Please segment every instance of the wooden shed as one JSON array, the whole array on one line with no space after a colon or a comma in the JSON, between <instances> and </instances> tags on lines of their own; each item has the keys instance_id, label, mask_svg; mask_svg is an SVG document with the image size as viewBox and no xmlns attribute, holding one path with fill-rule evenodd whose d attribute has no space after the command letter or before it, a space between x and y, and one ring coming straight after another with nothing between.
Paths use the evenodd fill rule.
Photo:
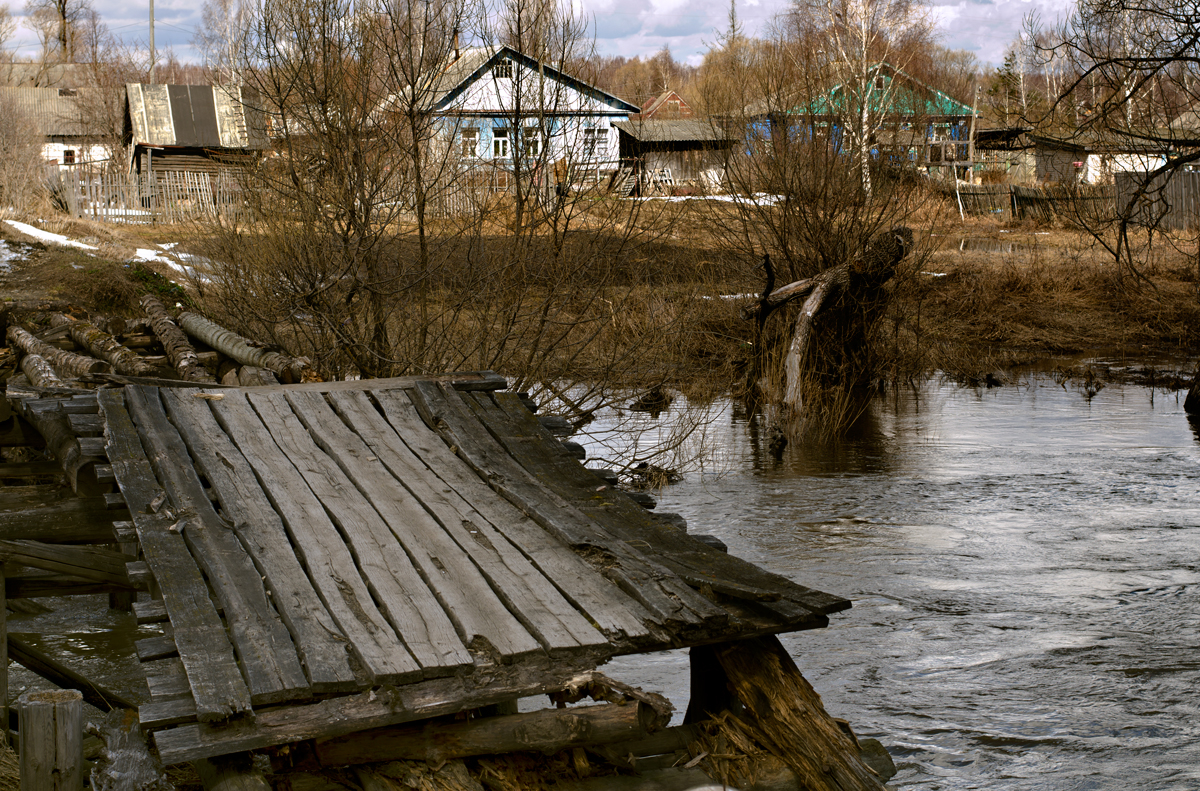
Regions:
<instances>
[{"instance_id":1,"label":"wooden shed","mask_svg":"<svg viewBox=\"0 0 1200 791\"><path fill-rule=\"evenodd\" d=\"M201 173L216 175L223 169L254 160L269 148L265 117L252 91L235 86L132 84L126 85L125 141L131 157L130 169L146 179L164 179L166 173Z\"/></svg>"},{"instance_id":2,"label":"wooden shed","mask_svg":"<svg viewBox=\"0 0 1200 791\"><path fill-rule=\"evenodd\" d=\"M134 378L49 351L50 359L73 366L74 379L52 387L8 381L15 444L37 431L80 495L96 498L86 530L30 531L0 517L1 551L27 565L56 573L40 585L21 574L4 581L9 596L139 591L132 610L141 624L161 624L161 634L136 643L150 695L136 707L137 723L164 764L193 763L207 788L347 788L380 791L410 787L438 789L526 788L530 771L562 790L700 787L716 779L748 788L881 789L848 726L831 719L774 635L823 627L850 602L758 568L693 535L678 516L654 514L650 497L634 501L608 471L585 468L580 446L560 440L562 421L536 416L532 403L491 372L362 381L226 387L199 381ZM672 707L666 699L607 678L596 669L615 656L691 647L692 695L683 725L667 727ZM135 705L60 672L55 683L80 689L104 707ZM251 349L246 359L285 371L297 361ZM12 330L9 339L28 357L41 348L28 332ZM97 330L66 319L71 336L95 341ZM222 354L239 348L223 330ZM192 334L195 314L183 314L179 323ZM164 336L162 345L177 352L181 342ZM106 360L118 338L105 335Z\"/></svg>"},{"instance_id":3,"label":"wooden shed","mask_svg":"<svg viewBox=\"0 0 1200 791\"><path fill-rule=\"evenodd\" d=\"M689 182L712 186L720 184L724 176L725 164L735 140L721 127L709 121L692 119L649 119L614 123L619 133L620 158L624 162L635 161L651 183L665 175L672 183Z\"/></svg>"}]
</instances>

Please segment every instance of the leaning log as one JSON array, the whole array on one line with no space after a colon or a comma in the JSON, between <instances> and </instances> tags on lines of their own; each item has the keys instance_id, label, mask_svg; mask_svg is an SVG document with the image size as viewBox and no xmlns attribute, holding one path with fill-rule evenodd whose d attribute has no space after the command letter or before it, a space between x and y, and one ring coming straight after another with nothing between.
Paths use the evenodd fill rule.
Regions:
<instances>
[{"instance_id":1,"label":"leaning log","mask_svg":"<svg viewBox=\"0 0 1200 791\"><path fill-rule=\"evenodd\" d=\"M370 761L419 760L436 762L455 758L516 752L536 752L550 754L575 746L608 744L643 738L665 726L668 718L642 702L630 702L623 705L604 704L483 718L470 721L386 728L358 733L318 743L314 751L321 766L340 766Z\"/></svg>"},{"instance_id":2,"label":"leaning log","mask_svg":"<svg viewBox=\"0 0 1200 791\"><path fill-rule=\"evenodd\" d=\"M37 339L27 331L15 325L10 325L7 334L8 339L26 354L35 354L45 358L60 375L70 378L74 378L87 374L106 372L111 366L103 360L76 354L56 348Z\"/></svg>"},{"instance_id":3,"label":"leaning log","mask_svg":"<svg viewBox=\"0 0 1200 791\"><path fill-rule=\"evenodd\" d=\"M21 360L21 368L28 378L31 384L38 387L60 387L64 384L55 373L48 361L39 354L25 354Z\"/></svg>"},{"instance_id":4,"label":"leaning log","mask_svg":"<svg viewBox=\"0 0 1200 791\"><path fill-rule=\"evenodd\" d=\"M109 363L117 373L135 376L147 376L156 372L158 368L148 363L135 352L122 345L112 336L102 331L88 322L76 320L62 314L52 314L50 323L55 326L66 326L72 339L76 344Z\"/></svg>"},{"instance_id":5,"label":"leaning log","mask_svg":"<svg viewBox=\"0 0 1200 791\"><path fill-rule=\"evenodd\" d=\"M41 435L51 456L60 464L73 490L88 492L96 483L94 468L102 459L91 451L92 442L82 443L71 429L68 414L62 410L62 399L24 399L18 405L22 415Z\"/></svg>"},{"instance_id":6,"label":"leaning log","mask_svg":"<svg viewBox=\"0 0 1200 791\"><path fill-rule=\"evenodd\" d=\"M300 373L307 363L303 360L268 351L260 347L255 347L246 339L194 313L184 312L178 317L179 325L190 335L202 341L214 349L243 364L271 370L287 383L294 383L300 381Z\"/></svg>"},{"instance_id":7,"label":"leaning log","mask_svg":"<svg viewBox=\"0 0 1200 791\"><path fill-rule=\"evenodd\" d=\"M194 349L188 340L186 335L170 317L161 302L154 295L146 294L140 300L141 307L149 318L155 334L161 342L168 358L183 378L190 381L205 382L215 382L213 378L199 361Z\"/></svg>"}]
</instances>

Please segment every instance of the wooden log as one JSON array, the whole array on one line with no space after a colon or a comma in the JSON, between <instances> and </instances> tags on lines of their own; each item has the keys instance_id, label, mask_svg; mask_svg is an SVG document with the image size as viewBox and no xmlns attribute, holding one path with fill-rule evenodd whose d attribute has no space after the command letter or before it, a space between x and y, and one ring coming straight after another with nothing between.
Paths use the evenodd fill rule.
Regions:
<instances>
[{"instance_id":1,"label":"wooden log","mask_svg":"<svg viewBox=\"0 0 1200 791\"><path fill-rule=\"evenodd\" d=\"M271 371L265 368L250 366L242 366L238 371L237 375L238 385L245 387L252 387L279 385L279 381Z\"/></svg>"},{"instance_id":2,"label":"wooden log","mask_svg":"<svg viewBox=\"0 0 1200 791\"><path fill-rule=\"evenodd\" d=\"M20 791L77 791L83 787L84 771L83 742L82 697L77 691L67 690L26 692L19 700L18 705L21 734L20 765Z\"/></svg>"},{"instance_id":3,"label":"wooden log","mask_svg":"<svg viewBox=\"0 0 1200 791\"><path fill-rule=\"evenodd\" d=\"M184 312L179 317L179 324L188 334L202 341L214 349L243 364L270 369L288 383L299 382L302 369L307 366L308 361L268 351L260 347L253 346L248 340L194 313Z\"/></svg>"},{"instance_id":4,"label":"wooden log","mask_svg":"<svg viewBox=\"0 0 1200 791\"><path fill-rule=\"evenodd\" d=\"M46 447L62 467L70 484L75 491L95 489L94 466L102 460L99 456L86 453L79 440L71 430L67 415L61 409L61 399L25 399L20 405L25 419L34 426L45 440Z\"/></svg>"},{"instance_id":5,"label":"wooden log","mask_svg":"<svg viewBox=\"0 0 1200 791\"><path fill-rule=\"evenodd\" d=\"M110 365L103 360L67 352L53 347L39 340L23 329L14 325L9 325L7 338L26 354L36 354L46 359L59 374L71 378L77 378L86 374L104 373L110 369Z\"/></svg>"},{"instance_id":6,"label":"wooden log","mask_svg":"<svg viewBox=\"0 0 1200 791\"><path fill-rule=\"evenodd\" d=\"M517 752L538 752L548 755L571 747L600 745L643 738L665 726L667 720L649 706L635 702L623 705L607 704L540 711L449 723L431 723L423 726L377 729L317 743L313 751L321 766L339 766L359 763L398 760L441 761L456 758Z\"/></svg>"},{"instance_id":7,"label":"wooden log","mask_svg":"<svg viewBox=\"0 0 1200 791\"><path fill-rule=\"evenodd\" d=\"M214 382L213 378L199 360L194 349L188 340L186 335L170 317L162 303L153 294L144 294L140 300L140 305L149 318L156 335L162 343L168 359L185 380L200 382Z\"/></svg>"},{"instance_id":8,"label":"wooden log","mask_svg":"<svg viewBox=\"0 0 1200 791\"><path fill-rule=\"evenodd\" d=\"M55 373L48 361L39 354L25 354L21 360L21 369L26 375L32 385L40 387L56 387L63 386L63 382Z\"/></svg>"},{"instance_id":9,"label":"wooden log","mask_svg":"<svg viewBox=\"0 0 1200 791\"><path fill-rule=\"evenodd\" d=\"M729 685L745 708L738 718L750 737L781 759L799 776L805 788L814 791L884 791L876 774L863 763L852 740L823 708L820 698L803 676L776 637L768 636L715 646L715 654L729 681Z\"/></svg>"},{"instance_id":10,"label":"wooden log","mask_svg":"<svg viewBox=\"0 0 1200 791\"><path fill-rule=\"evenodd\" d=\"M133 710L137 707L133 702L67 667L48 655L25 642L9 635L6 644L9 658L36 674L63 689L77 691L85 702L103 711L110 711L120 709Z\"/></svg>"},{"instance_id":11,"label":"wooden log","mask_svg":"<svg viewBox=\"0 0 1200 791\"><path fill-rule=\"evenodd\" d=\"M153 374L157 369L143 360L137 353L120 344L114 337L100 330L90 323L76 320L62 314L52 314L51 323L55 326L66 326L71 337L77 345L89 351L95 356L108 362L114 371L120 374L142 376Z\"/></svg>"}]
</instances>

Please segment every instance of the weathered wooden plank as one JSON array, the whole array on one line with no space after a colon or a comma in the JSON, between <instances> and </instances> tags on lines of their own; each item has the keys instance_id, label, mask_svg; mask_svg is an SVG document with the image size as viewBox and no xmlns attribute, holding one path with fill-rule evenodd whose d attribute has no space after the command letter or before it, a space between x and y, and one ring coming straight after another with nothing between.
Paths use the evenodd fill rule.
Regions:
<instances>
[{"instance_id":1,"label":"weathered wooden plank","mask_svg":"<svg viewBox=\"0 0 1200 791\"><path fill-rule=\"evenodd\" d=\"M100 436L103 431L103 422L101 417L97 414L81 414L67 413L68 424L73 433L79 436Z\"/></svg>"},{"instance_id":2,"label":"weathered wooden plank","mask_svg":"<svg viewBox=\"0 0 1200 791\"><path fill-rule=\"evenodd\" d=\"M119 486L129 506L144 555L154 567L164 603L171 620L178 649L197 703L198 717L203 721L220 720L251 712L250 695L239 669L233 650L199 569L188 550L172 513L155 514L151 506L161 507L166 495L156 480L120 391L108 390L100 392L99 401L106 420L108 451Z\"/></svg>"},{"instance_id":3,"label":"weathered wooden plank","mask_svg":"<svg viewBox=\"0 0 1200 791\"><path fill-rule=\"evenodd\" d=\"M542 484L512 458L454 392L421 381L409 393L422 419L441 434L445 442L493 488L562 542L583 552L586 560L649 611L655 622L665 626L684 627L701 623L705 617L720 618L726 613L700 597L666 570L649 561Z\"/></svg>"},{"instance_id":4,"label":"weathered wooden plank","mask_svg":"<svg viewBox=\"0 0 1200 791\"><path fill-rule=\"evenodd\" d=\"M418 676L420 669L387 619L378 609L349 548L330 519L321 502L248 403L244 394L224 392L224 400L212 402L214 414L223 430L235 443L256 474L264 492L283 521L293 544L318 594L364 670L375 683L395 683ZM381 577L380 584L387 590L388 569L377 553L367 552L364 570L369 579L375 575ZM361 530L357 522L351 522L352 531Z\"/></svg>"},{"instance_id":5,"label":"weathered wooden plank","mask_svg":"<svg viewBox=\"0 0 1200 791\"><path fill-rule=\"evenodd\" d=\"M128 512L108 510L102 497L72 497L55 501L48 504L24 509L0 512L0 539L13 540L30 539L57 544L107 543L113 541L113 520L128 519Z\"/></svg>"},{"instance_id":6,"label":"weathered wooden plank","mask_svg":"<svg viewBox=\"0 0 1200 791\"><path fill-rule=\"evenodd\" d=\"M409 376L380 379L345 380L326 382L307 382L270 387L255 387L253 392L333 392L381 389L408 388L419 382L445 383L457 390L466 391L487 391L507 388L507 379L491 371L479 372L454 372L436 375Z\"/></svg>"},{"instance_id":7,"label":"weathered wooden plank","mask_svg":"<svg viewBox=\"0 0 1200 791\"><path fill-rule=\"evenodd\" d=\"M372 395L389 422L409 449L465 507L474 508L487 523L517 546L557 587L574 606L586 613L593 623L613 639L620 641L636 641L651 635L645 623L650 616L644 608L589 566L572 551L489 487L422 421L411 401L403 391L373 391ZM361 397L339 395L330 399L340 411L345 399L351 398L364 408L371 408Z\"/></svg>"},{"instance_id":8,"label":"weathered wooden plank","mask_svg":"<svg viewBox=\"0 0 1200 791\"><path fill-rule=\"evenodd\" d=\"M221 725L196 723L154 733L155 742L164 765L318 738L331 738L364 730L420 720L524 697L563 690L572 678L594 666L597 657L578 656L559 659L528 660L508 665L489 665L470 674L427 680L391 688L259 712L254 722L232 722Z\"/></svg>"},{"instance_id":9,"label":"weathered wooden plank","mask_svg":"<svg viewBox=\"0 0 1200 791\"><path fill-rule=\"evenodd\" d=\"M159 623L168 620L165 606L161 599L139 602L134 602L132 606L136 620L139 625L153 623Z\"/></svg>"},{"instance_id":10,"label":"weathered wooden plank","mask_svg":"<svg viewBox=\"0 0 1200 791\"><path fill-rule=\"evenodd\" d=\"M68 546L21 540L16 541L0 541L0 559L20 565L66 574L85 579L127 587L129 583L125 567L135 557L94 547Z\"/></svg>"},{"instance_id":11,"label":"weathered wooden plank","mask_svg":"<svg viewBox=\"0 0 1200 791\"><path fill-rule=\"evenodd\" d=\"M168 658L143 662L142 667L152 699L158 702L183 699L192 700L192 692L187 671L179 658Z\"/></svg>"},{"instance_id":12,"label":"weathered wooden plank","mask_svg":"<svg viewBox=\"0 0 1200 791\"><path fill-rule=\"evenodd\" d=\"M595 519L609 526L613 533L627 540L646 541L664 565L695 586L707 586L713 590L740 598L763 601L775 592L816 614L824 615L850 607L848 600L802 586L729 554L720 552L688 535L661 523L619 492L611 489L596 493L592 476L579 464L559 464L550 454L553 450L552 437L524 407L513 393L494 395L468 395L467 400L477 406L486 417L491 430L514 457L529 469L536 469L540 480L563 497L574 502ZM768 604L763 605L789 617L804 616L798 609Z\"/></svg>"},{"instance_id":13,"label":"weathered wooden plank","mask_svg":"<svg viewBox=\"0 0 1200 791\"><path fill-rule=\"evenodd\" d=\"M249 463L217 423L205 399L196 398L194 393L163 390L161 396L191 455L217 495L224 517L233 523L234 529L271 591L272 599L291 634L314 693L345 691L359 687L349 661L347 638L342 634L295 555L282 521L259 484Z\"/></svg>"},{"instance_id":14,"label":"weathered wooden plank","mask_svg":"<svg viewBox=\"0 0 1200 791\"><path fill-rule=\"evenodd\" d=\"M320 449L292 410L283 394L248 391L246 396L278 445L288 457L303 461L299 466L300 474L344 535L382 611L419 665L423 674L444 674L471 663L470 655L454 623L382 518L335 462Z\"/></svg>"},{"instance_id":15,"label":"weathered wooden plank","mask_svg":"<svg viewBox=\"0 0 1200 791\"><path fill-rule=\"evenodd\" d=\"M140 661L144 663L156 660L178 656L178 651L173 636L169 634L140 639L135 641L135 650Z\"/></svg>"},{"instance_id":16,"label":"weathered wooden plank","mask_svg":"<svg viewBox=\"0 0 1200 791\"><path fill-rule=\"evenodd\" d=\"M126 403L153 468L175 508L189 515L183 537L196 563L200 565L226 615L229 632L255 705L299 699L312 695L290 635L271 606L262 579L244 547L216 513L194 469L182 438L167 419L155 388L126 387ZM163 572L147 552L147 558L161 587Z\"/></svg>"},{"instance_id":17,"label":"weathered wooden plank","mask_svg":"<svg viewBox=\"0 0 1200 791\"><path fill-rule=\"evenodd\" d=\"M541 650L537 636L552 650L571 650L581 645L561 621L556 620L543 603L527 589L519 591L514 579L503 580L502 564L494 551L478 545L468 554L468 545L456 543L412 494L388 470L383 460L331 410L321 394L287 393L288 400L319 446L329 455L380 514L470 645L482 638L504 658L510 659ZM457 530L463 532L461 521L465 515L443 514L448 522L458 521ZM524 607L531 611L524 623L515 616ZM381 449L395 465L396 453L385 447ZM420 478L408 482L410 486L419 485ZM574 614L565 600L561 604Z\"/></svg>"},{"instance_id":18,"label":"weathered wooden plank","mask_svg":"<svg viewBox=\"0 0 1200 791\"><path fill-rule=\"evenodd\" d=\"M32 672L50 681L59 687L78 690L82 693L84 700L102 711L109 711L120 708L132 709L136 706L125 698L62 664L52 657L9 634L6 639L8 657Z\"/></svg>"},{"instance_id":19,"label":"weathered wooden plank","mask_svg":"<svg viewBox=\"0 0 1200 791\"><path fill-rule=\"evenodd\" d=\"M157 698L148 703L141 705L138 710L139 723L143 729L163 728L186 723L193 723L197 721L197 715L194 699L189 695L173 698Z\"/></svg>"}]
</instances>

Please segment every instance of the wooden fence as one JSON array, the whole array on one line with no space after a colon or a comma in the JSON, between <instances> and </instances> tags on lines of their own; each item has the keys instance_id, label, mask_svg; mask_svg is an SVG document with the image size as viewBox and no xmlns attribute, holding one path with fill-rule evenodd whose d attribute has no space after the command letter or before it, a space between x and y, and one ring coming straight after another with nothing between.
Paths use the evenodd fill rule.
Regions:
<instances>
[{"instance_id":1,"label":"wooden fence","mask_svg":"<svg viewBox=\"0 0 1200 791\"><path fill-rule=\"evenodd\" d=\"M247 218L249 210L242 188L233 174L225 172L214 174L179 171L162 171L154 174L154 180L144 180L134 173L107 173L91 175L74 171L54 169L46 173L52 197L59 206L75 217L104 221L145 224L158 223L174 223L221 217L235 222Z\"/></svg>"},{"instance_id":2,"label":"wooden fence","mask_svg":"<svg viewBox=\"0 0 1200 791\"><path fill-rule=\"evenodd\" d=\"M964 214L995 217L1006 220L1029 220L1048 224L1057 219L1076 224L1100 222L1113 216L1118 192L1114 186L1064 185L1049 185L1038 187L1002 184L998 185L954 185L932 180L929 184L951 199L960 201Z\"/></svg>"},{"instance_id":3,"label":"wooden fence","mask_svg":"<svg viewBox=\"0 0 1200 791\"><path fill-rule=\"evenodd\" d=\"M1193 230L1200 226L1200 172L1185 171L1172 174L1169 178L1165 175L1159 176L1148 185L1145 192L1132 208L1132 220L1137 224L1162 230ZM1125 211L1139 188L1145 183L1146 173L1116 173L1116 206L1119 211Z\"/></svg>"}]
</instances>

